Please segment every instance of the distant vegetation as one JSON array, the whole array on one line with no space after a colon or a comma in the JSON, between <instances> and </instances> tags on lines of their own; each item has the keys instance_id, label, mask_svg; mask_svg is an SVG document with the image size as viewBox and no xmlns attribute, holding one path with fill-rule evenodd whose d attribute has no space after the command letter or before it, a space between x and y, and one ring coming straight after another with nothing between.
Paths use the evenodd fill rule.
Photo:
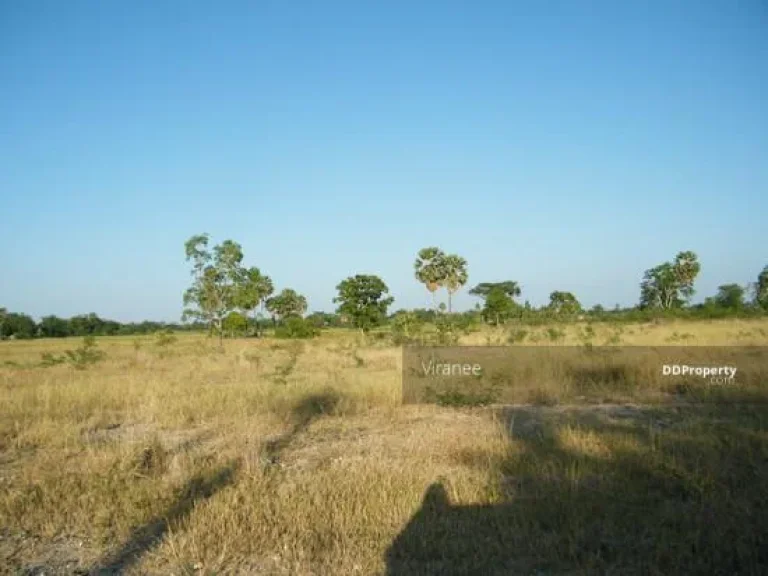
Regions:
<instances>
[{"instance_id":1,"label":"distant vegetation","mask_svg":"<svg viewBox=\"0 0 768 576\"><path fill-rule=\"evenodd\" d=\"M616 322L648 322L666 318L703 319L762 316L768 312L768 265L759 273L755 282L746 286L730 283L719 286L717 293L698 304L690 305L696 279L701 270L697 255L690 251L679 252L673 260L645 271L640 284L640 297L637 306L607 309L597 304L587 311L571 291L552 290L548 305L534 307L529 302L519 303L523 290L520 282L509 280L477 283L468 293L480 299L473 310L453 313L452 296L469 282L468 262L462 257L432 246L420 250L414 263L414 276L432 296L432 308L388 312L394 301L385 282L376 275L357 274L342 280L337 286L338 296L333 300L339 307L333 312L317 311L307 315L308 303L306 297L287 287L276 294L273 281L257 267L245 267L242 246L229 239L209 250L207 233L191 237L185 244L186 260L192 263L192 283L185 293L183 324L151 322L125 323L102 319L93 313L66 319L48 315L37 322L30 316L0 308L0 339L23 339L43 337L137 335L171 331L207 331L221 339L228 337L261 336L268 327L278 336L290 338L312 338L321 328L340 327L358 328L363 333L382 327L388 327L397 341L406 342L422 331L420 325L429 324L441 335L439 342L450 343L456 332L484 324L499 326L511 322L524 325L579 321ZM440 289L446 290L447 304L437 301Z\"/></svg>"},{"instance_id":2,"label":"distant vegetation","mask_svg":"<svg viewBox=\"0 0 768 576\"><path fill-rule=\"evenodd\" d=\"M162 330L183 331L198 331L206 327L198 323L180 324L149 321L125 323L101 318L95 313L80 315L69 318L63 318L51 315L43 317L38 323L28 315L22 313L10 312L4 308L0 308L0 337L5 339L9 338L24 339L40 337L44 338L127 335L136 335L153 334Z\"/></svg>"}]
</instances>

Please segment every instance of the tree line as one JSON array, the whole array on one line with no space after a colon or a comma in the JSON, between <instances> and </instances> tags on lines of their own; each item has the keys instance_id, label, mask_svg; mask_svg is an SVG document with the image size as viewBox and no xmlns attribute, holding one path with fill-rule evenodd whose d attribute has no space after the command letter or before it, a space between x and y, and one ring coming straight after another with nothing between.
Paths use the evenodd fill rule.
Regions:
<instances>
[{"instance_id":1,"label":"tree line","mask_svg":"<svg viewBox=\"0 0 768 576\"><path fill-rule=\"evenodd\" d=\"M557 290L550 293L548 304L535 309L528 301L521 305L517 300L523 292L520 284L513 280L479 283L469 290L469 294L479 297L483 302L475 307L484 322L499 324L511 319L527 322L561 320L589 317L594 319L645 320L661 316L696 317L722 317L732 315L759 315L768 311L768 265L759 273L755 282L745 286L733 283L721 285L715 295L706 298L702 304L691 305L690 301L695 293L694 283L701 270L697 255L691 251L682 251L670 262L666 262L645 271L640 284L640 299L637 306L629 308L616 307L608 312L600 304L587 311L572 292ZM415 263L416 277L434 295L439 288L444 288L448 294L448 309L450 312L450 295L467 282L466 260L457 256L447 256L439 248L431 247L420 251Z\"/></svg>"},{"instance_id":2,"label":"tree line","mask_svg":"<svg viewBox=\"0 0 768 576\"><path fill-rule=\"evenodd\" d=\"M305 337L315 335L319 329L332 326L351 326L365 332L388 323L401 326L413 321L434 322L448 317L459 323L481 322L496 325L511 321L527 323L581 319L639 321L663 316L712 318L736 315L760 315L768 311L768 265L759 273L755 282L746 286L733 283L721 285L715 295L706 298L702 304L691 305L695 281L701 270L697 255L690 251L679 252L674 259L645 271L640 284L640 299L635 307L606 309L599 304L586 311L572 292L557 290L550 293L549 303L538 308L517 300L523 295L520 283L513 280L479 282L468 293L480 299L473 310L456 314L452 308L453 295L469 282L467 259L433 246L418 251L413 266L415 279L424 285L432 300L432 309L401 310L390 315L389 310L394 301L385 282L376 275L358 274L342 279L336 287L335 313L315 312L307 316L308 300L289 286L276 293L274 281L256 266L245 266L242 246L231 239L209 248L209 234L192 236L185 244L186 259L191 265L191 284L183 295L184 310L181 324L146 322L125 324L100 318L92 313L66 319L46 315L38 324L29 316L0 308L0 338L17 338L144 334L165 330L206 330L217 337L248 335L260 336L269 324L280 337ZM446 291L447 303L437 302L440 290Z\"/></svg>"},{"instance_id":3,"label":"tree line","mask_svg":"<svg viewBox=\"0 0 768 576\"><path fill-rule=\"evenodd\" d=\"M432 298L432 319L451 317L481 320L490 324L500 324L512 319L524 321L564 320L589 316L593 318L624 318L643 319L660 315L683 314L713 317L732 314L762 314L768 307L768 265L764 268L753 285L727 284L720 286L716 295L695 306L689 306L695 292L693 287L701 267L695 252L687 251L679 252L673 261L663 263L646 271L640 284L640 301L635 308L607 311L599 305L586 312L573 292L558 290L551 292L548 304L539 308L517 302L522 293L521 285L513 280L479 283L468 291L481 300L472 311L456 315L452 309L452 296L469 281L467 260L457 254L448 254L439 247L431 246L419 250L413 265L415 279L423 284ZM185 294L186 316L205 323L222 338L230 325L247 331L249 313L260 307L271 315L273 324L285 324L288 331L307 332L306 324L316 328L331 324L353 326L365 332L401 317L405 310L389 315L388 310L394 301L385 282L376 275L359 274L343 279L336 287L338 295L333 300L338 306L334 314L316 313L305 318L307 299L289 287L273 296L274 286L272 280L257 268L243 266L243 253L240 245L229 240L208 250L208 234L191 237L186 246L187 260L192 262L193 283ZM437 302L439 290L445 290L448 304ZM255 335L259 334L258 317L254 316ZM749 289L753 292L753 299L747 299Z\"/></svg>"},{"instance_id":4,"label":"tree line","mask_svg":"<svg viewBox=\"0 0 768 576\"><path fill-rule=\"evenodd\" d=\"M112 320L100 318L97 314L93 313L74 316L70 318L63 318L52 315L42 317L38 323L30 316L23 313L11 312L4 308L0 308L0 339L15 338L19 339L40 338L53 338L75 336L79 337L92 336L137 335L152 334L162 330L184 331L200 330L205 327L199 324L185 324L148 321L124 323Z\"/></svg>"}]
</instances>

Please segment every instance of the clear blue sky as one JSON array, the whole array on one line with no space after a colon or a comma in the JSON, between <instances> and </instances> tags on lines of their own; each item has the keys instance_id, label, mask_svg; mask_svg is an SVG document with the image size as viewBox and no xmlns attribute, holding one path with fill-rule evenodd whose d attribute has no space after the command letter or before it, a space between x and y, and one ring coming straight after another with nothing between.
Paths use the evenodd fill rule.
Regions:
<instances>
[{"instance_id":1,"label":"clear blue sky","mask_svg":"<svg viewBox=\"0 0 768 576\"><path fill-rule=\"evenodd\" d=\"M208 231L216 242L230 237L243 245L247 260L272 276L278 288L292 287L307 295L311 310L331 310L336 283L352 273L379 273L389 285L398 308L426 305L426 291L413 279L412 264L418 248L434 244L467 257L471 282L516 279L523 285L523 298L542 305L552 290L571 290L587 305L635 304L642 272L688 248L698 253L702 264L696 298L712 294L720 283L753 281L768 259L768 10L765 1L549 2L399 2L105 2L0 0L0 306L34 315L94 313L119 320L178 320L189 276L182 245L190 235ZM470 307L475 300L464 293L457 298L458 307Z\"/></svg>"}]
</instances>

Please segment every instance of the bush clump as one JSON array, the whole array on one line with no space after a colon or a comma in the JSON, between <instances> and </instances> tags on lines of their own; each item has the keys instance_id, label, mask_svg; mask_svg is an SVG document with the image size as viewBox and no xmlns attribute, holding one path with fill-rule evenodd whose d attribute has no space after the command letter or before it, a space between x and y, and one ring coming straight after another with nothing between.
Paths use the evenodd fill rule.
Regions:
<instances>
[{"instance_id":1,"label":"bush clump","mask_svg":"<svg viewBox=\"0 0 768 576\"><path fill-rule=\"evenodd\" d=\"M287 319L275 329L275 337L279 338L296 339L307 339L316 337L321 331L311 322L299 317L292 317Z\"/></svg>"},{"instance_id":2,"label":"bush clump","mask_svg":"<svg viewBox=\"0 0 768 576\"><path fill-rule=\"evenodd\" d=\"M84 337L82 346L72 350L65 350L66 359L74 368L82 370L93 364L101 361L107 356L104 352L98 349L95 337L91 335Z\"/></svg>"},{"instance_id":3,"label":"bush clump","mask_svg":"<svg viewBox=\"0 0 768 576\"><path fill-rule=\"evenodd\" d=\"M92 334L84 338L81 346L73 350L66 350L63 356L57 356L49 352L45 352L41 354L41 359L40 366L45 367L49 367L61 364L66 363L77 369L82 370L93 364L101 361L107 356L103 351L98 349L95 337Z\"/></svg>"}]
</instances>

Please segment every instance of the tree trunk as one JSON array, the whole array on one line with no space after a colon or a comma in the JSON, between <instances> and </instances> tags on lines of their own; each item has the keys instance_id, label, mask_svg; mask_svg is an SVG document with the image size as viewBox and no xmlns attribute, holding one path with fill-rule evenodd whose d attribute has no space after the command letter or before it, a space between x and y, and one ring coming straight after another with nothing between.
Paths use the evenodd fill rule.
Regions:
<instances>
[{"instance_id":1,"label":"tree trunk","mask_svg":"<svg viewBox=\"0 0 768 576\"><path fill-rule=\"evenodd\" d=\"M452 293L449 289L448 291L448 313L451 314L452 312Z\"/></svg>"}]
</instances>

